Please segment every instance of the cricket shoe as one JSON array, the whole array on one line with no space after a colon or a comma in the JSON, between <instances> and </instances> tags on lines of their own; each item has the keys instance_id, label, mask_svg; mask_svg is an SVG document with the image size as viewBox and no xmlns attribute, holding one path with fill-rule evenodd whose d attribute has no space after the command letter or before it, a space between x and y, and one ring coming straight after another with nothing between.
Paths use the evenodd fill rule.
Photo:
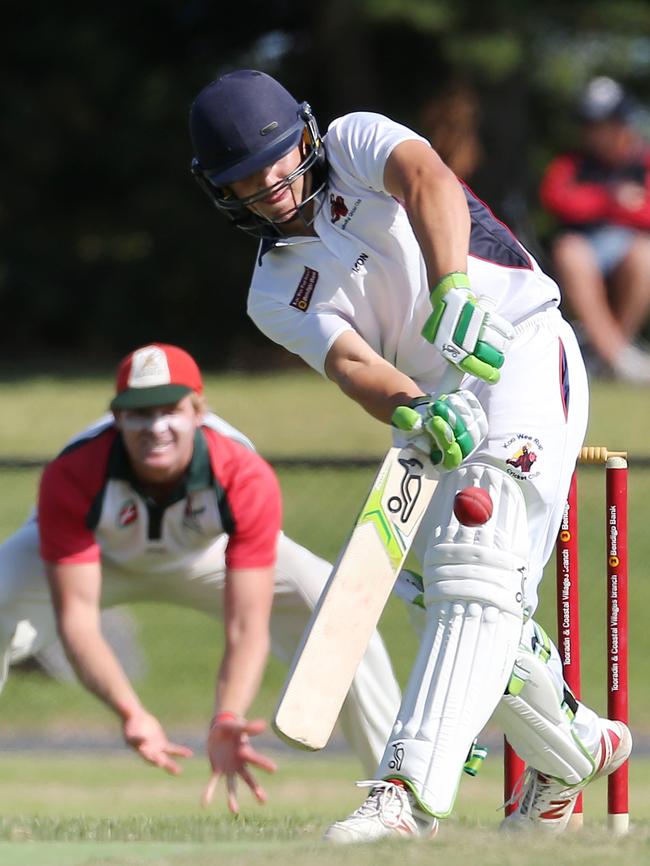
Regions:
<instances>
[{"instance_id":1,"label":"cricket shoe","mask_svg":"<svg viewBox=\"0 0 650 866\"><path fill-rule=\"evenodd\" d=\"M422 811L417 805L414 795L400 783L389 781L365 781L357 783L358 787L372 787L369 795L359 808L346 818L331 825L324 835L324 841L340 844L371 842L387 838L431 839L437 834L438 820Z\"/></svg>"},{"instance_id":2,"label":"cricket shoe","mask_svg":"<svg viewBox=\"0 0 650 866\"><path fill-rule=\"evenodd\" d=\"M597 778L609 775L618 769L629 757L632 747L632 737L628 728L623 722L601 719L601 737L595 759L595 771L589 778L574 786L568 786L532 768L527 769L520 789L521 795L519 808L502 821L501 829L510 831L537 829L551 833L561 833L566 829L579 795L590 782Z\"/></svg>"}]
</instances>

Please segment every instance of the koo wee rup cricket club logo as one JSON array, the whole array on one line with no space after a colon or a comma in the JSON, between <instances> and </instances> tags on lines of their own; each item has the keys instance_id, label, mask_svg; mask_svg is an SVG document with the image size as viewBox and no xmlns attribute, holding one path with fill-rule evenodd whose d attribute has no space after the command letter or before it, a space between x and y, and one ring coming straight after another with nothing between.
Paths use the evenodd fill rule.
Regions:
<instances>
[{"instance_id":1,"label":"koo wee rup cricket club logo","mask_svg":"<svg viewBox=\"0 0 650 866\"><path fill-rule=\"evenodd\" d=\"M332 223L336 223L343 217L347 216L349 211L344 199L340 194L335 196L332 192L330 195L330 201L331 219Z\"/></svg>"}]
</instances>

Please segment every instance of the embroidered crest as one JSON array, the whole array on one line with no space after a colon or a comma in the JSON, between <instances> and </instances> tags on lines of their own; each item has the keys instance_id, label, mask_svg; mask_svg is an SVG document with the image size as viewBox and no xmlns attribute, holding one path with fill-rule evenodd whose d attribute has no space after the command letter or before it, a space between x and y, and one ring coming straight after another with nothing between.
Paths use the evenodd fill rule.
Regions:
<instances>
[{"instance_id":1,"label":"embroidered crest","mask_svg":"<svg viewBox=\"0 0 650 866\"><path fill-rule=\"evenodd\" d=\"M331 222L334 223L338 222L341 218L348 215L348 208L343 197L340 194L335 196L332 192L329 198L330 202L331 216Z\"/></svg>"}]
</instances>

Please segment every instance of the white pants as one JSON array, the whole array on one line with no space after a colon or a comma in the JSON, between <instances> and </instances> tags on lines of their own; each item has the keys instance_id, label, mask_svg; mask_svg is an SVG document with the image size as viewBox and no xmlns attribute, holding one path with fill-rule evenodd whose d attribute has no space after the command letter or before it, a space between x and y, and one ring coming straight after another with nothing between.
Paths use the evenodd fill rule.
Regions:
<instances>
[{"instance_id":1,"label":"white pants","mask_svg":"<svg viewBox=\"0 0 650 866\"><path fill-rule=\"evenodd\" d=\"M56 625L43 565L39 555L37 522L31 519L0 546L0 690L4 685L10 664L35 653L57 639ZM400 702L400 693L387 652L379 635L376 631L359 667L339 719L344 734L368 774L374 774L393 725ZM271 620L271 651L280 660L289 665L312 611L331 570L330 564L282 534L279 541L274 598ZM136 601L166 601L201 611L219 618L223 616L223 591L225 575L224 546L213 554L212 563L201 561L201 569L191 574L145 575L133 573L102 563L102 607L106 608Z\"/></svg>"},{"instance_id":2,"label":"white pants","mask_svg":"<svg viewBox=\"0 0 650 866\"><path fill-rule=\"evenodd\" d=\"M516 480L525 497L529 534L528 571L525 592L526 613L533 614L537 606L537 589L542 578L544 566L552 554L563 514L571 478L586 431L588 416L588 384L584 365L573 330L554 307L534 316L517 326L515 339L508 353L499 384L494 386L471 377L464 381L462 387L473 391L481 402L488 418L488 434L481 446L463 465L475 462L493 464ZM425 516L414 545L418 560L423 563L434 514ZM569 401L566 413L561 398L558 346L561 342L565 353L569 387ZM524 447L533 456L529 461L530 468L527 472L520 452Z\"/></svg>"},{"instance_id":3,"label":"white pants","mask_svg":"<svg viewBox=\"0 0 650 866\"><path fill-rule=\"evenodd\" d=\"M470 377L462 385L476 393L488 417L488 434L479 448L463 465L486 464L509 476L523 493L528 530L526 538L516 537L518 549L527 541L525 581L523 598L526 618L533 615L538 602L537 591L545 565L554 549L576 460L586 432L588 413L588 382L574 332L555 308L537 314L515 328L516 336L509 350L499 384L492 386ZM489 693L481 700L475 699L481 684L470 679L477 665L470 663L474 653L481 650L480 636L489 632L489 624L476 636L471 628L452 633L462 649L456 649L449 632L438 638L442 630L435 607L431 628L422 631L422 648L408 684L396 726L387 747L380 772L386 777L395 762L395 748L400 747L400 767L432 814L447 814L453 803L454 766L445 780L430 769L445 765L448 752L456 762L456 743L451 742L449 730L457 730L462 719L464 736L475 736L493 712L503 695L497 675L490 680ZM425 604L429 585L433 597L440 571L438 558L427 556L446 535L447 525L438 526L442 519L435 495L414 542L414 552L421 563L434 563L423 568ZM586 744L598 742L598 716L581 704L576 722ZM509 657L496 655L489 660L506 687ZM451 670L469 669L467 682L448 681ZM555 651L553 675L562 678ZM465 667L451 657L450 645ZM459 559L459 564L471 569L470 561ZM523 638L530 637L531 624L526 627ZM463 608L464 596L459 596L458 608ZM438 805L436 788L443 792ZM451 563L453 553L445 551Z\"/></svg>"}]
</instances>

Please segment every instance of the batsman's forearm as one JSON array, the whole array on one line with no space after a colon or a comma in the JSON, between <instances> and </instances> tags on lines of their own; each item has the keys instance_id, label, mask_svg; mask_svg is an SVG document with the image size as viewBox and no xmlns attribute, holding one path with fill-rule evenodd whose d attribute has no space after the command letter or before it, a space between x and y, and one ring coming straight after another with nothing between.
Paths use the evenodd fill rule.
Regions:
<instances>
[{"instance_id":1,"label":"batsman's forearm","mask_svg":"<svg viewBox=\"0 0 650 866\"><path fill-rule=\"evenodd\" d=\"M425 261L430 289L434 288L442 276L453 271L467 272L467 262L471 224L469 210L462 186L452 173L448 172L437 178L436 182L424 181L408 190L405 208Z\"/></svg>"},{"instance_id":2,"label":"batsman's forearm","mask_svg":"<svg viewBox=\"0 0 650 866\"><path fill-rule=\"evenodd\" d=\"M76 624L74 628L68 629L63 625L58 629L66 654L78 677L84 687L94 694L122 718L126 719L135 713L142 710L142 706L127 676L111 648L100 633L93 628L79 628Z\"/></svg>"},{"instance_id":3,"label":"batsman's forearm","mask_svg":"<svg viewBox=\"0 0 650 866\"><path fill-rule=\"evenodd\" d=\"M372 416L385 423L389 423L396 406L407 404L412 399L423 395L422 391L412 379L385 361L369 364L362 362L350 361L340 371L335 380L343 392L357 402Z\"/></svg>"}]
</instances>

